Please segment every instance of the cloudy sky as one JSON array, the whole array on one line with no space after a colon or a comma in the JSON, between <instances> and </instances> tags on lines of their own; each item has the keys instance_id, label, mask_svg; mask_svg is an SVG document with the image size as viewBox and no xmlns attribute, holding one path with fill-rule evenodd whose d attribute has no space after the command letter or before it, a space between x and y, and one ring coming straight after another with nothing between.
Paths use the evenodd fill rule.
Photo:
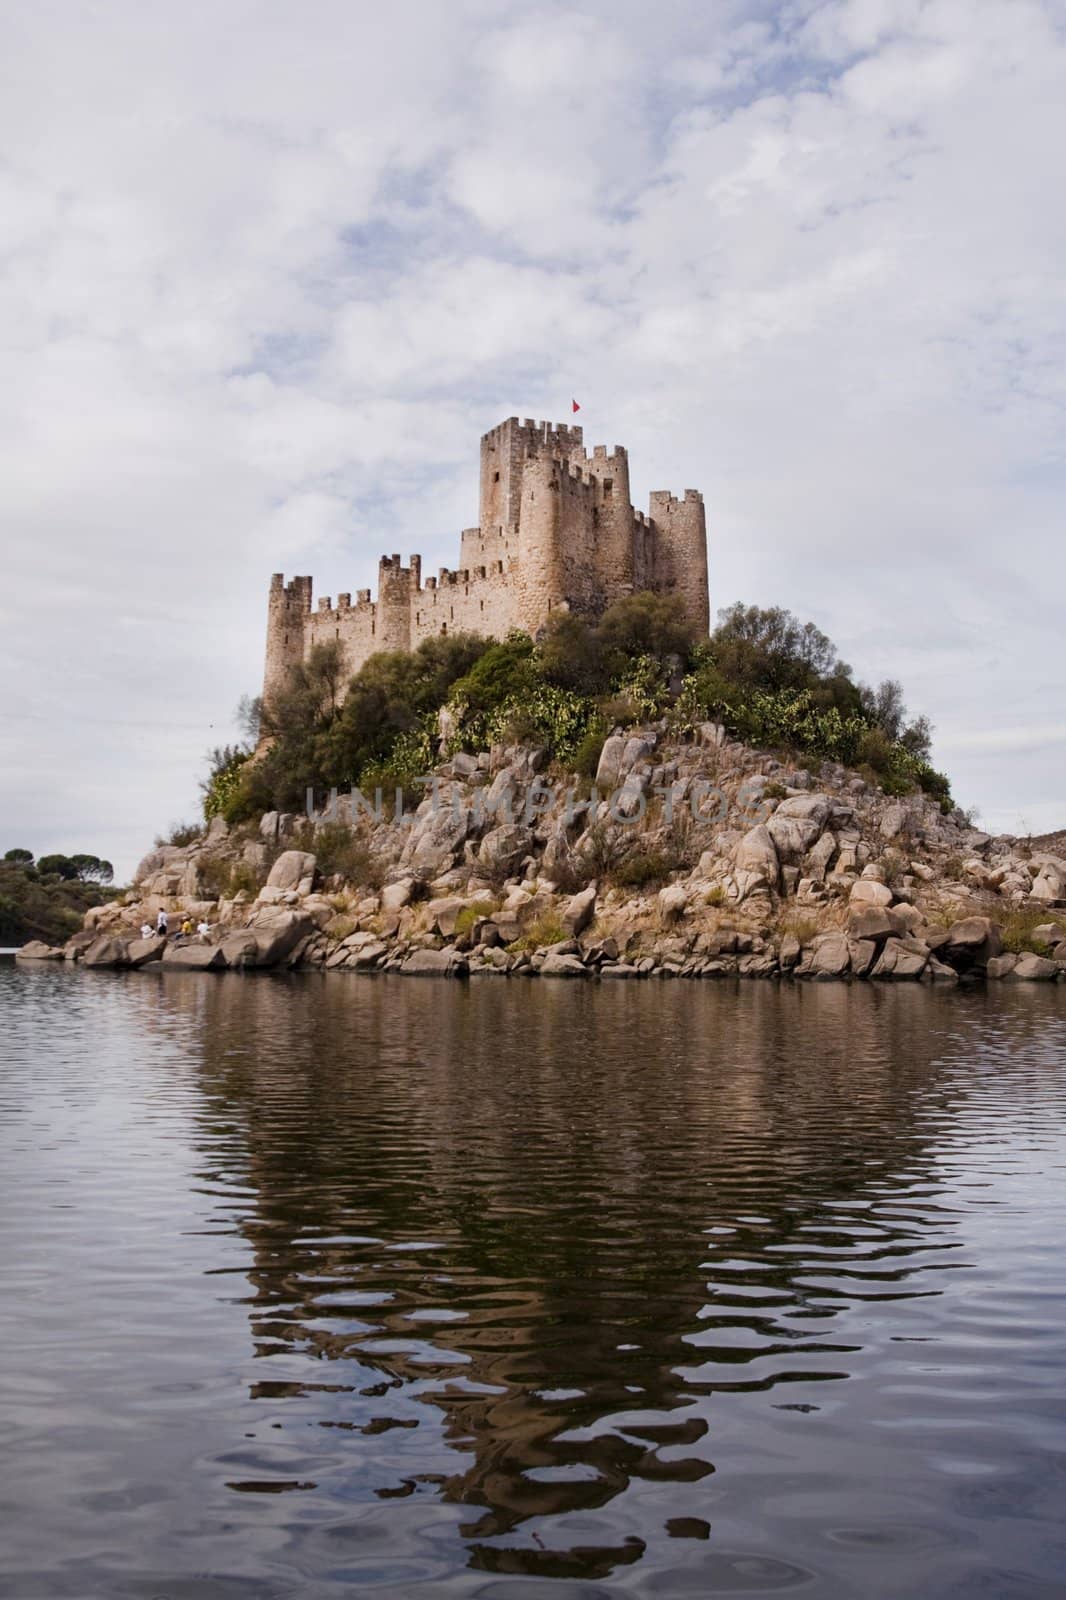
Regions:
<instances>
[{"instance_id":1,"label":"cloudy sky","mask_svg":"<svg viewBox=\"0 0 1066 1600\"><path fill-rule=\"evenodd\" d=\"M429 570L455 561L459 528L476 520L478 436L508 414L563 418L576 395L587 441L629 446L638 505L653 487L701 487L708 507L712 608L737 600L784 604L828 631L863 680L895 676L935 725L935 758L987 827L1027 832L1066 825L1066 704L1063 667L1066 339L1066 13L1058 0L591 0L585 4L443 0L224 0L38 0L6 9L0 27L0 531L0 846L94 851L127 873L160 828L195 811L204 749L232 737L237 698L260 687L266 589L272 571L314 573L318 594L371 585L379 552L421 550Z\"/></svg>"}]
</instances>

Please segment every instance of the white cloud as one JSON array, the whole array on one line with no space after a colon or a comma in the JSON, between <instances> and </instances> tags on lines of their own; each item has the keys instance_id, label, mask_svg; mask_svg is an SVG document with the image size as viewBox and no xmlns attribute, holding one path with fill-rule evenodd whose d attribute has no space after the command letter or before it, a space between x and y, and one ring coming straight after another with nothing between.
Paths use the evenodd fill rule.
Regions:
<instances>
[{"instance_id":1,"label":"white cloud","mask_svg":"<svg viewBox=\"0 0 1066 1600\"><path fill-rule=\"evenodd\" d=\"M337 1L185 6L180 17L122 0L77 10L47 1L0 24L0 289L0 499L7 583L0 597L4 845L101 850L127 871L158 825L193 808L200 751L223 736L237 695L258 685L265 585L272 569L313 571L321 593L371 584L380 551L421 549L429 569L455 559L458 530L476 515L476 437L505 414L559 415L576 392L590 437L629 444L639 486L702 486L709 504L714 604L740 597L787 604L827 628L862 677L903 676L913 705L931 712L960 797L993 815L1062 820L1061 519L1066 382L1065 41L1051 0L829 0L694 7L685 0L522 7L507 0L407 1L375 13Z\"/></svg>"}]
</instances>

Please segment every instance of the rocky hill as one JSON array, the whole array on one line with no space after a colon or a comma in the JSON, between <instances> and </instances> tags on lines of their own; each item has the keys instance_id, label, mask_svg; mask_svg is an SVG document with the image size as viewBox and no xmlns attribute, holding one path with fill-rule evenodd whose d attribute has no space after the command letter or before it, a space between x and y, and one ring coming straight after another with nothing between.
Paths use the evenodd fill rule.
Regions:
<instances>
[{"instance_id":1,"label":"rocky hill","mask_svg":"<svg viewBox=\"0 0 1066 1600\"><path fill-rule=\"evenodd\" d=\"M455 975L670 976L959 981L960 977L1054 981L1066 974L1066 857L1017 840L991 837L921 793L894 799L843 766L798 766L732 741L721 724L705 723L681 740L662 721L612 734L603 746L594 786L569 779L536 748L498 745L478 755L460 754L437 768L427 796L408 817L374 817L360 800L342 796L311 820L272 812L232 829L219 816L191 843L158 847L141 862L131 893L87 912L84 929L62 948L31 947L25 958L79 960L86 966L229 968L298 967ZM139 939L139 929L163 907L170 915L170 938ZM211 925L203 939L173 936L184 917Z\"/></svg>"}]
</instances>

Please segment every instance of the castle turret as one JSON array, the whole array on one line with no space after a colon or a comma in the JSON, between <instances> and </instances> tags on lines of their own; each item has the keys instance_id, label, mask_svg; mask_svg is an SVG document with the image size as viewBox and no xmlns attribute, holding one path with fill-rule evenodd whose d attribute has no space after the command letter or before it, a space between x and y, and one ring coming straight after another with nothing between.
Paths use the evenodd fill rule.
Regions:
<instances>
[{"instance_id":1,"label":"castle turret","mask_svg":"<svg viewBox=\"0 0 1066 1600\"><path fill-rule=\"evenodd\" d=\"M313 581L310 576L296 577L287 585L282 574L274 574L271 579L268 603L268 617L263 697L268 703L276 691L283 687L289 668L304 658L306 624L311 612Z\"/></svg>"},{"instance_id":2,"label":"castle turret","mask_svg":"<svg viewBox=\"0 0 1066 1600\"><path fill-rule=\"evenodd\" d=\"M558 608L566 598L562 541L564 517L564 481L568 476L568 467L545 455L526 460L521 479L521 513L519 522L516 612L516 625L535 636L542 627L553 609Z\"/></svg>"},{"instance_id":3,"label":"castle turret","mask_svg":"<svg viewBox=\"0 0 1066 1600\"><path fill-rule=\"evenodd\" d=\"M628 456L625 448L616 445L609 454L605 445L597 445L589 455L583 450L574 451L573 461L598 490L593 507L593 522L588 534L589 558L594 568L605 604L633 591L635 581L634 516L631 500Z\"/></svg>"},{"instance_id":4,"label":"castle turret","mask_svg":"<svg viewBox=\"0 0 1066 1600\"><path fill-rule=\"evenodd\" d=\"M686 612L698 637L705 637L709 632L708 566L705 513L702 495L697 490L686 489L682 501L667 491L653 492L650 497L650 515L655 527L653 559L654 569L648 586L661 592L677 594L684 603Z\"/></svg>"},{"instance_id":5,"label":"castle turret","mask_svg":"<svg viewBox=\"0 0 1066 1600\"><path fill-rule=\"evenodd\" d=\"M395 554L390 557L382 557L379 562L377 615L375 650L408 650L411 645L412 592L419 586L415 573L420 574L420 557L415 559L409 567L402 567L400 555Z\"/></svg>"}]
</instances>

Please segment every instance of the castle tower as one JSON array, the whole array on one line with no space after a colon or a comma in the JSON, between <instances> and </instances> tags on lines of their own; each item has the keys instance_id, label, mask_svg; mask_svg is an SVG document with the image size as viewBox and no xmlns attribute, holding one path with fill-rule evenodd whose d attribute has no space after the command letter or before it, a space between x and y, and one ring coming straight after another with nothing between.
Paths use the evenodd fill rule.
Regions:
<instances>
[{"instance_id":1,"label":"castle tower","mask_svg":"<svg viewBox=\"0 0 1066 1600\"><path fill-rule=\"evenodd\" d=\"M631 501L628 455L624 448L616 445L609 455L605 446L597 445L589 456L584 450L574 451L572 459L597 487L593 511L593 525L588 531L588 551L605 604L633 591L635 582L634 517Z\"/></svg>"},{"instance_id":2,"label":"castle tower","mask_svg":"<svg viewBox=\"0 0 1066 1600\"><path fill-rule=\"evenodd\" d=\"M268 603L268 618L263 693L263 699L269 702L275 692L283 687L290 667L304 659L305 629L311 612L313 581L310 576L295 577L286 586L283 574L274 574L271 579Z\"/></svg>"},{"instance_id":3,"label":"castle tower","mask_svg":"<svg viewBox=\"0 0 1066 1600\"><path fill-rule=\"evenodd\" d=\"M686 612L698 637L709 634L708 568L705 511L702 495L697 490L685 489L683 501L665 491L652 492L650 499L650 514L655 526L654 553L654 569L646 586L660 592L676 594L683 600Z\"/></svg>"},{"instance_id":4,"label":"castle tower","mask_svg":"<svg viewBox=\"0 0 1066 1600\"><path fill-rule=\"evenodd\" d=\"M553 610L566 600L562 541L563 523L563 479L568 476L568 467L546 454L527 459L521 477L521 507L518 531L518 567L516 579L515 625L535 637Z\"/></svg>"},{"instance_id":5,"label":"castle tower","mask_svg":"<svg viewBox=\"0 0 1066 1600\"><path fill-rule=\"evenodd\" d=\"M521 423L513 416L487 433L481 439L479 522L483 535L497 527L512 531L517 527L522 494L522 475L526 460L542 457L566 461L582 441L582 428L526 419Z\"/></svg>"},{"instance_id":6,"label":"castle tower","mask_svg":"<svg viewBox=\"0 0 1066 1600\"><path fill-rule=\"evenodd\" d=\"M381 651L408 650L411 646L412 593L417 590L420 576L421 557L413 557L408 568L402 567L400 555L395 554L390 557L382 557L379 562L377 617L375 649Z\"/></svg>"}]
</instances>

